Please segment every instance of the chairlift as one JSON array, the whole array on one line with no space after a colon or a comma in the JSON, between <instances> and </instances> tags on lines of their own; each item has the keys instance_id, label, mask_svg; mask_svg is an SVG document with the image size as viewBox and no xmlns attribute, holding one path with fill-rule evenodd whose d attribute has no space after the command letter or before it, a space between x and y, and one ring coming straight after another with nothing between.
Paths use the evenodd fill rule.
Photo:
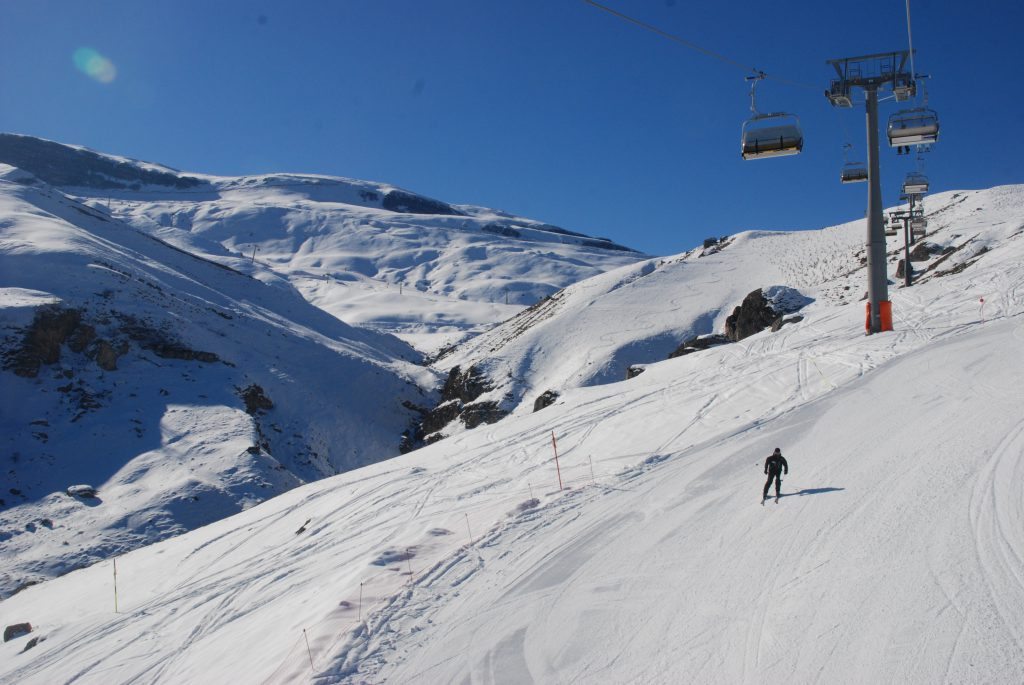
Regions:
<instances>
[{"instance_id":1,"label":"chairlift","mask_svg":"<svg viewBox=\"0 0 1024 685\"><path fill-rule=\"evenodd\" d=\"M886 215L885 231L885 235L890 236L897 235L898 231L902 226L902 221L891 214Z\"/></svg>"},{"instance_id":2,"label":"chairlift","mask_svg":"<svg viewBox=\"0 0 1024 685\"><path fill-rule=\"evenodd\" d=\"M741 130L741 154L744 160L792 155L801 153L803 145L803 134L798 117L793 114L782 112L763 114L756 109L755 92L757 83L767 77L764 73L747 78L752 81L751 92L751 111L754 115L743 123Z\"/></svg>"},{"instance_id":3,"label":"chairlift","mask_svg":"<svg viewBox=\"0 0 1024 685\"><path fill-rule=\"evenodd\" d=\"M919 232L917 231L924 232L927 228L927 220L922 217L916 217L911 219L911 227L912 231Z\"/></svg>"},{"instance_id":4,"label":"chairlift","mask_svg":"<svg viewBox=\"0 0 1024 685\"><path fill-rule=\"evenodd\" d=\"M899 147L913 145L927 145L937 142L939 131L939 122L937 113L933 110L923 107L898 111L890 116L887 129L889 142L891 147Z\"/></svg>"},{"instance_id":5,"label":"chairlift","mask_svg":"<svg viewBox=\"0 0 1024 685\"><path fill-rule=\"evenodd\" d=\"M861 162L849 161L849 153L853 146L849 142L843 145L843 155L844 165L841 171L840 179L842 184L862 182L869 180L868 171L865 165Z\"/></svg>"},{"instance_id":6,"label":"chairlift","mask_svg":"<svg viewBox=\"0 0 1024 685\"><path fill-rule=\"evenodd\" d=\"M907 195L920 195L928 192L929 188L929 182L927 177L921 172L909 172L904 181L902 188L902 192Z\"/></svg>"},{"instance_id":7,"label":"chairlift","mask_svg":"<svg viewBox=\"0 0 1024 685\"><path fill-rule=\"evenodd\" d=\"M862 164L854 162L846 163L841 171L841 183L846 184L850 183L865 182L869 179L868 171L866 167Z\"/></svg>"}]
</instances>

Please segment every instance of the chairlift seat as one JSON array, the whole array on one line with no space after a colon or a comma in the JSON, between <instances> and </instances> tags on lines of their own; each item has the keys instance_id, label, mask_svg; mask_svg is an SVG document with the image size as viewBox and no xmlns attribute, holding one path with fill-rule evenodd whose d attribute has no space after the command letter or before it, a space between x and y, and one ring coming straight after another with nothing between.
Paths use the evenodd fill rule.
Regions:
<instances>
[{"instance_id":1,"label":"chairlift seat","mask_svg":"<svg viewBox=\"0 0 1024 685\"><path fill-rule=\"evenodd\" d=\"M868 171L866 167L860 164L854 163L849 163L844 166L841 172L841 183L846 184L850 183L865 182L869 179Z\"/></svg>"},{"instance_id":2,"label":"chairlift seat","mask_svg":"<svg viewBox=\"0 0 1024 685\"><path fill-rule=\"evenodd\" d=\"M845 81L833 80L830 85L830 89L825 92L826 96L834 107L845 108L852 108L853 104L850 85Z\"/></svg>"},{"instance_id":3,"label":"chairlift seat","mask_svg":"<svg viewBox=\"0 0 1024 685\"><path fill-rule=\"evenodd\" d=\"M931 144L937 142L939 131L939 123L937 114L933 110L922 108L899 111L890 116L887 129L889 142L891 147Z\"/></svg>"},{"instance_id":4,"label":"chairlift seat","mask_svg":"<svg viewBox=\"0 0 1024 685\"><path fill-rule=\"evenodd\" d=\"M903 193L909 195L920 195L928 192L929 188L929 182L926 176L920 173L910 172L906 177L902 187Z\"/></svg>"},{"instance_id":5,"label":"chairlift seat","mask_svg":"<svg viewBox=\"0 0 1024 685\"><path fill-rule=\"evenodd\" d=\"M797 116L790 114L777 113L756 116L742 124L741 153L744 160L792 155L801 153L803 145L803 135Z\"/></svg>"}]
</instances>

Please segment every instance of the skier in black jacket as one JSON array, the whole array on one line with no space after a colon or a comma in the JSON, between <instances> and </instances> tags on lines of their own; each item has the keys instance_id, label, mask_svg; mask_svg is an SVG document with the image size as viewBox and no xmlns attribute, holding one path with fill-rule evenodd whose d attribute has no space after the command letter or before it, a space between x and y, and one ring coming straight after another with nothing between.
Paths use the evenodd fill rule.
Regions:
<instances>
[{"instance_id":1,"label":"skier in black jacket","mask_svg":"<svg viewBox=\"0 0 1024 685\"><path fill-rule=\"evenodd\" d=\"M776 504L780 496L780 488L781 482L780 473L784 473L788 476L788 465L779 448L775 448L773 454L766 459L764 467L764 472L768 475L768 479L764 486L762 504L767 499L770 486L773 480L775 481Z\"/></svg>"}]
</instances>

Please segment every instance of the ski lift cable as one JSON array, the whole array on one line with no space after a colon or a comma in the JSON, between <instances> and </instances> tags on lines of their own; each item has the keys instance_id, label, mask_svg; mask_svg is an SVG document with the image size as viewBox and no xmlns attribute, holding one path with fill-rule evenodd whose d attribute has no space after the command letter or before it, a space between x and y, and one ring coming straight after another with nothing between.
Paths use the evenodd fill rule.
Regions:
<instances>
[{"instance_id":1,"label":"ski lift cable","mask_svg":"<svg viewBox=\"0 0 1024 685\"><path fill-rule=\"evenodd\" d=\"M764 72L756 68L737 61L673 34L602 4L592 0L582 0L587 4L654 33L685 46L700 53L741 69L756 76L751 78L767 78L785 84L818 90L818 87L805 83L782 78Z\"/></svg>"}]
</instances>

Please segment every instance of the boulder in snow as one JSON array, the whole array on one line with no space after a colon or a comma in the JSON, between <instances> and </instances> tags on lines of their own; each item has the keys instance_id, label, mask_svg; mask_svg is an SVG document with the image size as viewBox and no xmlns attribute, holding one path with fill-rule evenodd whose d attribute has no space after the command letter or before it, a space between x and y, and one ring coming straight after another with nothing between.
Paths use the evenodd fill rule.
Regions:
<instances>
[{"instance_id":1,"label":"boulder in snow","mask_svg":"<svg viewBox=\"0 0 1024 685\"><path fill-rule=\"evenodd\" d=\"M32 627L29 622L8 625L4 631L3 640L5 643L9 641L26 635L32 632Z\"/></svg>"},{"instance_id":2,"label":"boulder in snow","mask_svg":"<svg viewBox=\"0 0 1024 685\"><path fill-rule=\"evenodd\" d=\"M535 399L533 411L536 412L553 404L559 396L558 392L551 390L547 390Z\"/></svg>"},{"instance_id":3,"label":"boulder in snow","mask_svg":"<svg viewBox=\"0 0 1024 685\"><path fill-rule=\"evenodd\" d=\"M71 485L66 490L66 494L72 497L87 499L95 498L97 494L96 490L93 486L85 484Z\"/></svg>"},{"instance_id":4,"label":"boulder in snow","mask_svg":"<svg viewBox=\"0 0 1024 685\"><path fill-rule=\"evenodd\" d=\"M738 341L755 334L769 327L781 316L798 310L813 301L794 289L784 286L773 286L753 291L746 296L740 306L736 307L725 323L725 335L729 340Z\"/></svg>"}]
</instances>

